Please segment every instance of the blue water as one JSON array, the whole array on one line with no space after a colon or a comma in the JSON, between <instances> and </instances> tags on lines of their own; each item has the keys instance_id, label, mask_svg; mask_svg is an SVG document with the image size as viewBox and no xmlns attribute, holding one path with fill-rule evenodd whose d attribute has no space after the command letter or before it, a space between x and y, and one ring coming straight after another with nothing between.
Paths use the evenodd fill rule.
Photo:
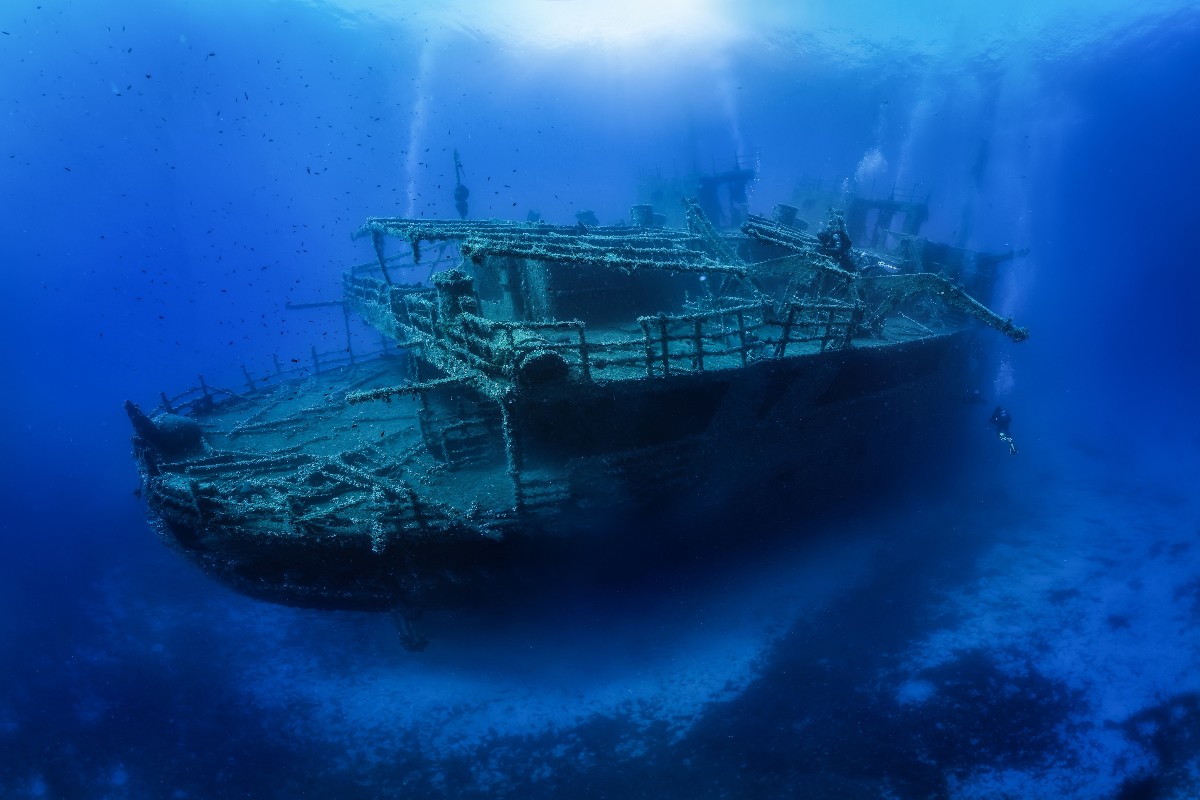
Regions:
<instances>
[{"instance_id":1,"label":"blue water","mask_svg":"<svg viewBox=\"0 0 1200 800\"><path fill-rule=\"evenodd\" d=\"M1200 796L1200 540L1196 222L1200 217L1200 12L1182 3L800 4L538 2L415 4L260 2L12 2L0 7L0 132L4 464L0 492L0 796L16 798L736 797L1181 798ZM986 395L1010 407L1019 455L1011 457L982 421L969 470L917 476L877 505L843 509L732 563L675 567L632 583L590 585L534 607L430 615L433 643L419 655L403 650L387 617L296 610L245 599L212 582L159 544L145 521L121 403L195 386L197 373L222 386L341 343L342 318L284 305L338 298L342 268L371 256L349 233L369 215L453 217L453 149L463 157L473 216L572 222L586 208L608 223L625 218L640 171L756 167L750 209L765 214L803 177L930 192L929 237L982 250L1031 249L1003 270L996 306L1032 332L1020 346L995 338L997 371Z\"/></svg>"}]
</instances>

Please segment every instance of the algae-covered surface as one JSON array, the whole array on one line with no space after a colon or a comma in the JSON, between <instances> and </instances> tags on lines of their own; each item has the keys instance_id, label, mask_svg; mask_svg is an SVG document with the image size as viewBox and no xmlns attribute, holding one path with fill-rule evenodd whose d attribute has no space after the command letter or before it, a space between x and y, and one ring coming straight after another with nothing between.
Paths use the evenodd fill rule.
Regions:
<instances>
[{"instance_id":1,"label":"algae-covered surface","mask_svg":"<svg viewBox=\"0 0 1200 800\"><path fill-rule=\"evenodd\" d=\"M46 0L0 8L0 231L4 246L0 621L0 794L6 798L437 797L1192 798L1200 791L1200 530L1194 263L1200 121L1190 100L1200 68L1200 19L1190 3L1059 0L1039 4L727 3L238 2L72 5ZM406 650L394 614L289 607L230 590L161 543L133 454L126 399L148 412L190 388L248 396L203 419L209 446L180 488L216 508L285 508L276 536L357 530L363 554L387 542L358 523L406 512L404 485L476 522L516 499L504 451L451 469L429 451L417 393L349 404L344 391L390 390L413 377L397 347L342 306L347 271L413 288L462 265L455 248L394 238L381 253L358 231L370 217L586 231L692 221L709 263L690 271L663 360L692 364L696 309L737 284L724 232L749 228L789 243L819 241L832 207L875 231L854 241L879 263L857 260L829 233L826 257L874 282L893 275L884 253L947 277L1029 338L1018 344L989 329L964 364L974 380L931 399L962 423L950 428L885 392L837 429L806 415L776 438L765 434L786 394L751 350L765 391L736 405L759 428L731 451L662 460L688 510L663 547L634 547L662 518L576 509L595 534L586 551L533 574L511 569L504 592L402 621L429 635L424 651ZM838 431L799 464L890 464L832 491L814 511L808 475L780 469L757 481L799 431ZM622 427L568 425L529 469L550 480L554 441L610 446ZM519 360L537 339L516 337L503 366L526 381L562 375L553 359ZM634 303L622 319L596 319L596 344L646 341ZM540 285L580 318L593 309L583 282ZM918 300L889 331L920 346L931 318ZM596 366L596 375L663 378L635 347L629 364ZM791 281L766 271L741 299L774 302ZM744 351L731 333L728 354L699 353L713 374L739 370ZM695 399L659 422L684 431L708 411ZM499 279L459 309L503 311ZM575 469L576 487L604 500L599 472ZM868 360L887 348L864 336L855 355ZM239 458L249 471L235 481L221 469ZM435 384L431 398L458 397L452 384ZM294 577L266 548L264 565ZM480 430L459 429L466 454ZM951 439L959 458L934 458ZM750 510L770 527L739 524Z\"/></svg>"}]
</instances>

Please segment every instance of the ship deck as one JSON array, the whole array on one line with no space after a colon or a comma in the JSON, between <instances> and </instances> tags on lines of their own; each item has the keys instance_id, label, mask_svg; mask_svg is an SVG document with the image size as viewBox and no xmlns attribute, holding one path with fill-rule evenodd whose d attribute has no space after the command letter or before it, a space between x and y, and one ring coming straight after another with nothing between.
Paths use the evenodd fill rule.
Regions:
<instances>
[{"instance_id":1,"label":"ship deck","mask_svg":"<svg viewBox=\"0 0 1200 800\"><path fill-rule=\"evenodd\" d=\"M473 506L490 509L513 507L513 488L503 469L451 468L430 454L419 424L420 402L415 396L401 396L387 402L352 404L344 399L347 393L403 384L407 370L403 357L387 356L291 381L218 404L213 411L197 416L209 453L164 466L164 471L213 482L227 504L240 500L248 507L281 503L286 495L303 497L299 490L304 483L319 484L321 491L308 498L307 515L336 511L353 517L357 505L369 505L376 489L410 484L432 506L445 505L465 511Z\"/></svg>"}]
</instances>

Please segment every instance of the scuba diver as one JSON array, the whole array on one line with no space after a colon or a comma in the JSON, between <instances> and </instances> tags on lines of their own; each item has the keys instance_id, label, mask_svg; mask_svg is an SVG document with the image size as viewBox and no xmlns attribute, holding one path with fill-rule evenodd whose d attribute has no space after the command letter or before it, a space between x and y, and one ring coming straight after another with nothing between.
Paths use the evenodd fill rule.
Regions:
<instances>
[{"instance_id":1,"label":"scuba diver","mask_svg":"<svg viewBox=\"0 0 1200 800\"><path fill-rule=\"evenodd\" d=\"M1013 439L1009 433L1009 429L1012 419L1008 411L1001 406L997 406L990 419L989 423L995 427L998 437L1009 446L1010 454L1015 455L1018 451Z\"/></svg>"},{"instance_id":2,"label":"scuba diver","mask_svg":"<svg viewBox=\"0 0 1200 800\"><path fill-rule=\"evenodd\" d=\"M468 211L468 204L469 190L462 182L463 170L457 149L453 153L455 168L456 185L454 191L455 207L461 219L466 219Z\"/></svg>"},{"instance_id":3,"label":"scuba diver","mask_svg":"<svg viewBox=\"0 0 1200 800\"><path fill-rule=\"evenodd\" d=\"M840 268L849 272L858 272L858 267L854 258L854 253L843 215L840 211L831 209L826 227L818 233L818 252L834 261Z\"/></svg>"}]
</instances>

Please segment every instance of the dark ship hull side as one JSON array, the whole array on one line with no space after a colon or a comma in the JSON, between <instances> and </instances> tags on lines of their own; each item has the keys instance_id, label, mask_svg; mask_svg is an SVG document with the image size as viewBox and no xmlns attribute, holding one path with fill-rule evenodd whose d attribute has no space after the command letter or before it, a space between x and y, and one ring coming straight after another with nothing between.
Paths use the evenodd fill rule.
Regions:
<instances>
[{"instance_id":1,"label":"dark ship hull side","mask_svg":"<svg viewBox=\"0 0 1200 800\"><path fill-rule=\"evenodd\" d=\"M963 416L962 400L974 338L957 332L878 347L863 347L783 359L765 359L740 369L707 371L655 379L587 385L569 384L524 393L511 404L512 430L523 460L520 480L548 486L538 496L523 494L504 520L502 537L484 535L461 520L446 522L436 536L397 537L380 549L365 535L280 537L204 515L167 508L150 488L150 507L162 536L215 577L247 595L298 606L366 610L448 607L479 601L482 593L501 591L513 574L525 581L601 550L610 554L609 565L697 545L738 547L738 541L777 529L801 533L801 516L879 490L895 473L947 462ZM489 467L500 477L507 471L503 461Z\"/></svg>"},{"instance_id":2,"label":"dark ship hull side","mask_svg":"<svg viewBox=\"0 0 1200 800\"><path fill-rule=\"evenodd\" d=\"M927 464L945 465L955 452L968 406L963 404L976 339L962 331L879 347L862 347L788 359L767 359L738 370L712 371L635 384L598 385L587 391L544 395L520 405L520 426L528 440L523 446L569 482L572 508L603 531L606 510L633 510L642 518L660 518L662 533L668 537L673 526L763 525L779 514L819 511L859 494L878 491L898 473Z\"/></svg>"}]
</instances>

